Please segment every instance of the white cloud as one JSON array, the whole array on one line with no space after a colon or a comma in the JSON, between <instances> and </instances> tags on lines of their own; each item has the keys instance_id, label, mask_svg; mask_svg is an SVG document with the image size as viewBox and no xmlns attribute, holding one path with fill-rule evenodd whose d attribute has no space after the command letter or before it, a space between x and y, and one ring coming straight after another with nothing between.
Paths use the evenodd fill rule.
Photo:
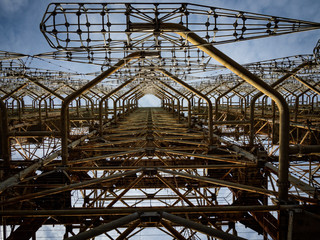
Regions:
<instances>
[{"instance_id":1,"label":"white cloud","mask_svg":"<svg viewBox=\"0 0 320 240\"><path fill-rule=\"evenodd\" d=\"M28 1L29 0L0 0L0 8L2 8L2 11L5 13L9 14L14 13L18 11L23 8L23 7L27 5Z\"/></svg>"}]
</instances>

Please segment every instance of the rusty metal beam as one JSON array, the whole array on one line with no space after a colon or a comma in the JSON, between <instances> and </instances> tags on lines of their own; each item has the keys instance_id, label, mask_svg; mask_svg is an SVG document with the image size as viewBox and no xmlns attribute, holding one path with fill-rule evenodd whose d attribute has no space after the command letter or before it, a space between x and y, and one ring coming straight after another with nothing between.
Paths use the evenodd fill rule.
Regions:
<instances>
[{"instance_id":1,"label":"rusty metal beam","mask_svg":"<svg viewBox=\"0 0 320 240\"><path fill-rule=\"evenodd\" d=\"M162 169L174 169L178 170L187 169L224 169L241 168L245 168L250 167L250 165L244 164L219 164L213 165L215 164L211 164L207 165L171 165L161 166ZM132 170L140 168L140 166L100 166L96 167L96 166L81 167L72 166L72 167L60 168L62 169L76 171L82 171L99 170L103 170L107 171L107 170L111 171L118 170ZM55 166L51 166L49 167L45 167L46 170L50 170L54 168L55 168ZM256 166L254 163L251 167Z\"/></svg>"},{"instance_id":2,"label":"rusty metal beam","mask_svg":"<svg viewBox=\"0 0 320 240\"><path fill-rule=\"evenodd\" d=\"M178 216L176 216L166 212L163 212L162 215L163 218L170 221L189 228L193 229L202 233L209 236L224 240L244 240L246 239L237 236L226 233L220 230L215 229L189 220Z\"/></svg>"},{"instance_id":3,"label":"rusty metal beam","mask_svg":"<svg viewBox=\"0 0 320 240\"><path fill-rule=\"evenodd\" d=\"M173 91L177 94L181 96L183 98L187 100L188 104L188 127L191 128L191 103L190 98L189 98L185 95L183 94L179 91L159 79L158 78L158 82L159 82L166 87Z\"/></svg>"},{"instance_id":4,"label":"rusty metal beam","mask_svg":"<svg viewBox=\"0 0 320 240\"><path fill-rule=\"evenodd\" d=\"M22 137L26 138L31 137L46 137L50 136L53 137L58 137L60 136L60 132L58 131L10 131L9 134L10 137Z\"/></svg>"},{"instance_id":5,"label":"rusty metal beam","mask_svg":"<svg viewBox=\"0 0 320 240\"><path fill-rule=\"evenodd\" d=\"M61 100L64 100L64 98L60 95L46 86L39 82L38 79L37 79L26 74L23 74L22 76L30 81L41 88L55 96Z\"/></svg>"},{"instance_id":6,"label":"rusty metal beam","mask_svg":"<svg viewBox=\"0 0 320 240\"><path fill-rule=\"evenodd\" d=\"M215 206L197 206L193 207L189 206L175 207L167 207L169 206L161 207L114 207L109 209L105 208L89 208L85 209L81 208L77 208L56 210L6 210L0 211L0 216L7 217L15 217L19 216L24 217L67 216L73 217L78 216L86 216L90 217L94 216L115 215L127 215L136 212L160 212L164 211L175 214L182 214L187 213L191 214L198 213L241 213L250 211L251 212L265 212L287 210L292 209L292 210L296 209L299 210L305 207L302 205L250 205L244 206L222 205L217 205Z\"/></svg>"},{"instance_id":7,"label":"rusty metal beam","mask_svg":"<svg viewBox=\"0 0 320 240\"><path fill-rule=\"evenodd\" d=\"M141 221L139 220L134 221L131 225L130 223L130 225L127 229L116 238L116 240L123 240L127 239L127 237L132 231L136 229L136 227L138 227Z\"/></svg>"},{"instance_id":8,"label":"rusty metal beam","mask_svg":"<svg viewBox=\"0 0 320 240\"><path fill-rule=\"evenodd\" d=\"M180 122L180 101L178 97L168 91L163 88L159 86L154 83L152 84L159 89L159 90L164 92L169 95L173 98L175 98L177 101L178 106L177 110L178 114L178 122ZM174 113L174 100L173 102L173 115Z\"/></svg>"},{"instance_id":9,"label":"rusty metal beam","mask_svg":"<svg viewBox=\"0 0 320 240\"><path fill-rule=\"evenodd\" d=\"M289 179L290 183L299 189L303 192L307 193L310 197L314 197L320 200L320 196L317 195L317 188L310 185L304 182L290 174L289 175ZM278 173L278 168L272 164L271 163L267 163L266 162L265 167L271 170L272 172L277 173ZM318 148L320 147L319 145Z\"/></svg>"},{"instance_id":10,"label":"rusty metal beam","mask_svg":"<svg viewBox=\"0 0 320 240\"><path fill-rule=\"evenodd\" d=\"M10 205L15 203L29 200L39 198L45 196L53 195L58 193L72 190L101 183L105 182L124 177L125 176L130 176L142 171L141 167L140 169L128 171L123 173L115 174L106 177L98 178L93 179L81 182L71 184L56 188L54 188L42 191L35 193L27 194L16 197L11 198L0 202L0 205Z\"/></svg>"},{"instance_id":11,"label":"rusty metal beam","mask_svg":"<svg viewBox=\"0 0 320 240\"><path fill-rule=\"evenodd\" d=\"M28 85L28 83L25 83L19 86L9 93L5 94L2 98L1 96L1 100L5 100L11 96L15 93L19 91Z\"/></svg>"},{"instance_id":12,"label":"rusty metal beam","mask_svg":"<svg viewBox=\"0 0 320 240\"><path fill-rule=\"evenodd\" d=\"M252 98L250 102L250 146L253 146L254 138L254 120L255 104L258 98L264 95L262 94L264 93L260 92L255 95ZM272 84L270 86L274 88L288 79L302 69L310 65L312 63L308 62L304 62L306 63L303 63L298 66L291 71L287 73Z\"/></svg>"},{"instance_id":13,"label":"rusty metal beam","mask_svg":"<svg viewBox=\"0 0 320 240\"><path fill-rule=\"evenodd\" d=\"M137 52L131 54L119 61L119 62L102 73L94 79L82 87L65 98L62 104L61 111L61 139L62 155L61 153L62 159L62 165L66 165L68 161L68 107L71 102L77 97L89 90L103 80L114 73L129 62L134 59L149 56L154 56L159 54L157 53L150 53L141 51Z\"/></svg>"},{"instance_id":14,"label":"rusty metal beam","mask_svg":"<svg viewBox=\"0 0 320 240\"><path fill-rule=\"evenodd\" d=\"M253 86L268 96L275 101L279 109L280 115L280 125L279 170L279 196L278 196L281 201L288 201L288 179L289 157L288 153L289 143L289 111L288 106L285 100L282 95L267 84L255 75L226 55L210 44L205 40L200 37L182 25L173 23L165 23L160 26L162 31L166 31L166 29L174 30L177 34L181 36L194 45L222 64L234 73Z\"/></svg>"},{"instance_id":15,"label":"rusty metal beam","mask_svg":"<svg viewBox=\"0 0 320 240\"><path fill-rule=\"evenodd\" d=\"M4 191L10 187L16 186L17 185L26 177L38 169L43 166L45 166L61 155L61 151L56 151L58 152L55 152L49 156L43 159L41 159L25 169L1 182L0 185L0 194ZM68 145L69 148L73 148L82 142L86 139L89 138L97 133L97 131L95 130L86 135L75 141L74 141ZM0 103L1 105L1 100Z\"/></svg>"},{"instance_id":16,"label":"rusty metal beam","mask_svg":"<svg viewBox=\"0 0 320 240\"><path fill-rule=\"evenodd\" d=\"M228 158L224 158L217 155L213 155L207 154L208 155L203 154L199 154L187 152L178 151L166 149L156 149L157 152L162 152L171 154L176 155L192 157L200 158L209 160L223 162L227 162L239 164L242 164L246 166L255 166L255 164L253 162L236 159Z\"/></svg>"},{"instance_id":17,"label":"rusty metal beam","mask_svg":"<svg viewBox=\"0 0 320 240\"><path fill-rule=\"evenodd\" d=\"M185 82L181 80L169 72L164 69L158 68L154 69L162 73L174 81L181 85L185 88L192 92L207 102L208 108L208 143L210 147L213 143L213 126L212 121L213 123L212 105L211 101L207 96L202 93Z\"/></svg>"},{"instance_id":18,"label":"rusty metal beam","mask_svg":"<svg viewBox=\"0 0 320 240\"><path fill-rule=\"evenodd\" d=\"M180 234L177 230L173 228L171 224L169 224L169 222L165 220L162 219L160 222L176 239L181 240L188 240Z\"/></svg>"},{"instance_id":19,"label":"rusty metal beam","mask_svg":"<svg viewBox=\"0 0 320 240\"><path fill-rule=\"evenodd\" d=\"M240 82L233 87L229 89L225 92L218 96L218 97L215 101L215 120L218 121L218 119L219 103L220 99L227 95L227 94L231 92L238 87L244 83L243 81L241 82Z\"/></svg>"},{"instance_id":20,"label":"rusty metal beam","mask_svg":"<svg viewBox=\"0 0 320 240\"><path fill-rule=\"evenodd\" d=\"M317 89L306 81L296 75L293 75L294 78L305 86L309 89L313 91L319 95L320 95L320 90Z\"/></svg>"},{"instance_id":21,"label":"rusty metal beam","mask_svg":"<svg viewBox=\"0 0 320 240\"><path fill-rule=\"evenodd\" d=\"M135 80L135 78L131 78L116 88L112 90L112 91L108 93L100 99L99 106L99 123L100 135L104 134L103 133L103 124L102 111L103 103L106 99L110 97L129 84Z\"/></svg>"},{"instance_id":22,"label":"rusty metal beam","mask_svg":"<svg viewBox=\"0 0 320 240\"><path fill-rule=\"evenodd\" d=\"M123 115L125 111L125 105L124 101L126 98L131 96L131 95L130 93L127 97L123 98L124 96L133 91L134 92L132 93L133 95L136 91L134 91L135 90L137 89L137 90L138 91L142 91L147 85L141 85L137 84L136 86L131 88L127 91L115 99L114 104L114 115L115 123L117 122L116 119L117 103L122 97L123 99L123 107L122 105L123 111ZM137 88L139 87L139 88L138 90Z\"/></svg>"},{"instance_id":23,"label":"rusty metal beam","mask_svg":"<svg viewBox=\"0 0 320 240\"><path fill-rule=\"evenodd\" d=\"M82 232L76 235L66 239L67 240L86 240L97 236L109 231L130 223L140 218L140 214L137 213L137 212L124 217L122 217L107 224L103 224L99 226L85 232Z\"/></svg>"},{"instance_id":24,"label":"rusty metal beam","mask_svg":"<svg viewBox=\"0 0 320 240\"><path fill-rule=\"evenodd\" d=\"M4 100L0 100L0 131L1 137L0 135L1 143L0 141L1 149L1 154L0 156L3 160L6 168L9 168L10 164L11 156L11 148L9 140L9 133L8 116L6 104L2 101Z\"/></svg>"},{"instance_id":25,"label":"rusty metal beam","mask_svg":"<svg viewBox=\"0 0 320 240\"><path fill-rule=\"evenodd\" d=\"M128 184L130 185L126 186L126 189L125 189L115 198L110 202L106 208L111 208L117 201L121 199L122 195L123 196L133 187L139 182L140 182L145 175L143 172L140 176L130 183Z\"/></svg>"},{"instance_id":26,"label":"rusty metal beam","mask_svg":"<svg viewBox=\"0 0 320 240\"><path fill-rule=\"evenodd\" d=\"M193 175L181 172L158 168L158 171L166 173L173 175L179 176L190 179L193 179L210 183L220 186L233 188L250 192L257 193L269 196L276 196L278 192L276 192L261 188L247 185L241 184L236 183L223 180L206 177Z\"/></svg>"}]
</instances>

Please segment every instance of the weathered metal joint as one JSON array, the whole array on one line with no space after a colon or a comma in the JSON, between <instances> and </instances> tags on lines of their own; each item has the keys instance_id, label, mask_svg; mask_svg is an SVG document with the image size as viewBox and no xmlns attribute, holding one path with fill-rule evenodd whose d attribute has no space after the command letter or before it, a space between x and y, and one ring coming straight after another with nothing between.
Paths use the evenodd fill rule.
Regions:
<instances>
[{"instance_id":1,"label":"weathered metal joint","mask_svg":"<svg viewBox=\"0 0 320 240\"><path fill-rule=\"evenodd\" d=\"M141 222L148 224L154 224L160 222L160 221L162 217L160 213L156 212L145 212L141 214L140 217Z\"/></svg>"},{"instance_id":2,"label":"weathered metal joint","mask_svg":"<svg viewBox=\"0 0 320 240\"><path fill-rule=\"evenodd\" d=\"M289 189L290 185L290 182L289 181L285 182L280 182L278 179L277 184L278 188L281 189ZM280 201L284 201L284 199L280 199Z\"/></svg>"},{"instance_id":3,"label":"weathered metal joint","mask_svg":"<svg viewBox=\"0 0 320 240\"><path fill-rule=\"evenodd\" d=\"M153 168L143 168L143 172L144 174L149 176L153 176L157 175L158 171L159 170L155 167Z\"/></svg>"},{"instance_id":4,"label":"weathered metal joint","mask_svg":"<svg viewBox=\"0 0 320 240\"><path fill-rule=\"evenodd\" d=\"M153 147L146 147L145 149L145 153L148 155L153 155L155 152L155 148Z\"/></svg>"}]
</instances>

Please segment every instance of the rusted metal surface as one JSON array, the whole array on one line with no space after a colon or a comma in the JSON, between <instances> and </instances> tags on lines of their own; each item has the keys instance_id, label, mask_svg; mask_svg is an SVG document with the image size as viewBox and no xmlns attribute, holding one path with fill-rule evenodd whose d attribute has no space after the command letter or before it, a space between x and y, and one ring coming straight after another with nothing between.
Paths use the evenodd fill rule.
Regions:
<instances>
[{"instance_id":1,"label":"rusted metal surface","mask_svg":"<svg viewBox=\"0 0 320 240\"><path fill-rule=\"evenodd\" d=\"M202 238L241 239L246 238L241 231L245 226L248 232L264 235L264 239L283 239L302 233L304 228L317 235L316 224L296 225L306 215L319 219L320 155L320 87L319 83L320 69L314 55L306 54L254 62L241 65L218 50L216 45L296 32L320 29L319 23L182 3L118 3L57 3L49 5L39 28L55 51L36 55L44 61L63 60L101 66L101 72L83 74L24 66L23 60L28 55L0 51L0 102L1 116L0 185L1 223L8 239L21 238L24 231L30 229L25 238L34 237L41 226L65 225L64 239L86 239L110 231L107 235L110 239L128 239L148 228L160 229L165 236L180 239ZM138 107L144 98L150 94L159 99L161 106L150 108ZM28 221L35 224L32 229Z\"/></svg>"}]
</instances>

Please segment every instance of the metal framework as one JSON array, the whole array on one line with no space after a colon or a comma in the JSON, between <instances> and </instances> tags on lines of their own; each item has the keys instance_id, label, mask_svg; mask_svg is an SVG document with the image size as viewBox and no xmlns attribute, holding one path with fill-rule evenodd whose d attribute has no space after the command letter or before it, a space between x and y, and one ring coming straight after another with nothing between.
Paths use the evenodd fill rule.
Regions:
<instances>
[{"instance_id":1,"label":"metal framework","mask_svg":"<svg viewBox=\"0 0 320 240\"><path fill-rule=\"evenodd\" d=\"M313 239L319 235L320 119L320 91L319 42L312 54L289 56L241 65L217 49L216 45L319 29L318 23L187 3L53 3L48 6L40 25L40 30L54 51L31 56L0 50L0 176L1 230L3 239L37 239L40 229L56 225L63 227L59 235L61 239L133 239L153 233L161 234L166 239ZM37 62L53 63L58 60L101 66L101 72L82 74L67 70L54 70L37 67ZM154 95L162 104L156 108L140 108L139 101L148 94Z\"/></svg>"}]
</instances>

